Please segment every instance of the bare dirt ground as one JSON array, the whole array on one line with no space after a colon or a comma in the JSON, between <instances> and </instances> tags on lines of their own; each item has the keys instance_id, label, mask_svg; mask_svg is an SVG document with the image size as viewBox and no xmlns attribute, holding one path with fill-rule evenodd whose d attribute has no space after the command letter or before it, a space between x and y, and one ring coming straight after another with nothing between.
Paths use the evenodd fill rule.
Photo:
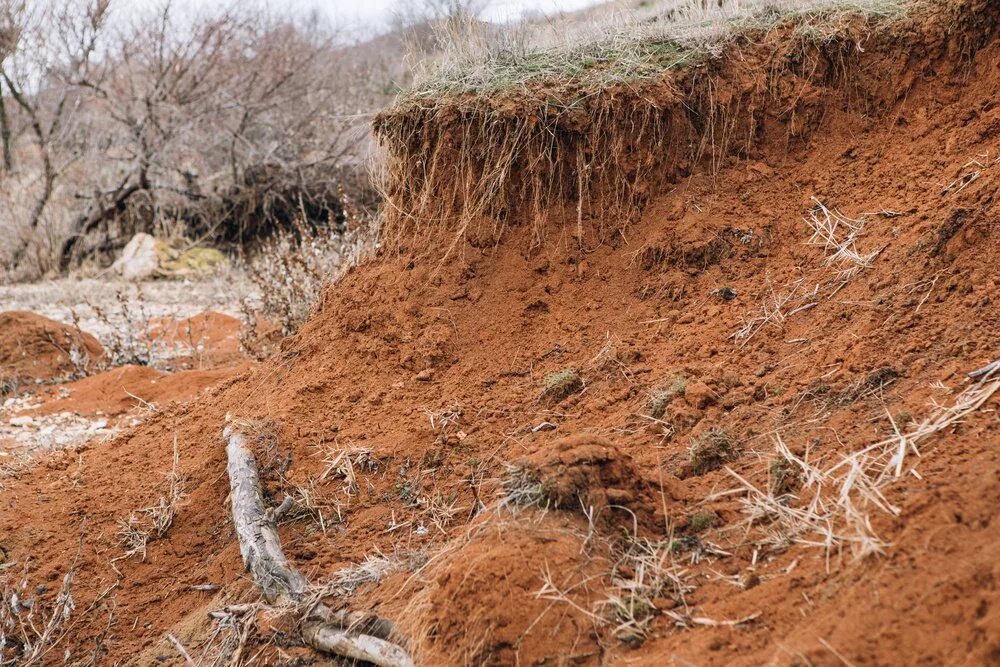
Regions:
<instances>
[{"instance_id":1,"label":"bare dirt ground","mask_svg":"<svg viewBox=\"0 0 1000 667\"><path fill-rule=\"evenodd\" d=\"M70 335L82 331L98 340L105 356L96 362L74 365L69 344L52 343L48 333L41 342L46 351L31 350L29 356L38 360L54 352L57 364L47 372L29 373L0 404L0 456L16 457L111 438L120 428L138 425L149 412L168 402L188 400L226 375L244 360L239 345L241 299L254 295L246 280L234 272L196 280L130 282L117 279L77 278L0 287L0 300L5 312L30 312L61 324ZM19 323L11 321L4 333L4 346L26 354L24 332L16 331ZM114 354L134 359L111 359ZM3 376L13 375L7 367Z\"/></svg>"},{"instance_id":2,"label":"bare dirt ground","mask_svg":"<svg viewBox=\"0 0 1000 667\"><path fill-rule=\"evenodd\" d=\"M268 501L294 500L279 529L287 554L329 603L377 613L396 622L400 642L425 665L802 665L997 664L1000 660L1000 417L998 290L1000 12L993 2L939 3L876 34L851 33L813 49L779 29L755 44L739 43L711 68L713 103L729 104L730 151L689 162L691 139L683 73L637 95L676 118L665 161L675 167L636 184L650 199L632 225L601 216L613 206L554 205L532 225L476 220L461 228L402 229L395 247L360 265L331 288L309 322L268 361L229 374L188 403L160 406L110 439L4 468L0 528L7 585L37 590L40 611L71 578L75 610L59 630L56 654L84 664L337 664L301 645L294 618L254 605L260 596L245 574L231 518L222 430L227 424L246 432L262 465ZM445 109L412 151L451 158L461 110ZM129 530L168 505L171 519L164 531L147 530L139 546ZM502 99L497 113L517 116L518 100ZM439 199L461 207L461 192L440 189ZM640 161L639 146L614 157Z\"/></svg>"}]
</instances>

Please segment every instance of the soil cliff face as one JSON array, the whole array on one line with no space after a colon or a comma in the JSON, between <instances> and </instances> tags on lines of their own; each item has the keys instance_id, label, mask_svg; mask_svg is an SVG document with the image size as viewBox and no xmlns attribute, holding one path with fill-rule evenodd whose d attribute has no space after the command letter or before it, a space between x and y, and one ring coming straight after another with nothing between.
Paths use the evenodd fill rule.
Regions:
<instances>
[{"instance_id":1,"label":"soil cliff face","mask_svg":"<svg viewBox=\"0 0 1000 667\"><path fill-rule=\"evenodd\" d=\"M233 647L233 628L214 625L206 612L257 597L244 575L228 512L222 427L235 421L256 438L275 503L290 493L301 508L281 528L289 558L313 580L337 583L335 600L394 619L420 664L987 664L1000 658L1000 542L996 538L1000 460L996 375L965 376L997 359L1000 342L998 187L1000 180L1000 52L994 3L939 6L853 51L848 63L816 51L810 73L767 66L793 56L785 40L733 47L744 56L713 64L721 81L769 88L769 103L753 117L754 135L745 149L706 153L682 172L655 178L630 223L603 217L599 198L586 211L557 201L542 217L430 229L354 269L329 291L313 318L275 359L220 385L193 405L170 408L109 443L44 459L32 470L4 480L0 524L8 576L55 590L72 566L76 611L57 652L101 664L182 664L168 633L207 665ZM168 533L147 545L146 556L120 560L119 520L158 501L176 441L185 495ZM268 664L308 664L315 656L293 642L294 632L262 615L244 637L240 655Z\"/></svg>"}]
</instances>

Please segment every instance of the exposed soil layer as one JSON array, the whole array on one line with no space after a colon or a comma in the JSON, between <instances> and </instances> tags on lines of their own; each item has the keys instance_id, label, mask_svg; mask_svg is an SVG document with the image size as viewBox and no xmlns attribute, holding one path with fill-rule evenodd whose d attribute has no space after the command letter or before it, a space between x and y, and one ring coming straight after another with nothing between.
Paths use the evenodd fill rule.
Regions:
<instances>
[{"instance_id":1,"label":"exposed soil layer","mask_svg":"<svg viewBox=\"0 0 1000 667\"><path fill-rule=\"evenodd\" d=\"M27 311L10 311L0 313L0 380L14 382L48 381L85 373L104 355L104 350L96 338L75 328Z\"/></svg>"},{"instance_id":2,"label":"exposed soil layer","mask_svg":"<svg viewBox=\"0 0 1000 667\"><path fill-rule=\"evenodd\" d=\"M214 656L231 630L211 625L206 612L257 597L244 575L228 511L222 428L230 419L257 442L272 497L294 494L301 510L281 526L288 557L315 582L335 581L350 606L395 619L420 664L597 664L804 665L991 664L1000 660L1000 428L996 396L906 454L904 472L880 488L889 511L863 504L882 551L861 556L849 541L816 548L770 522L748 522L740 477L759 488L796 484L775 462L776 443L827 467L952 403L970 383L965 374L1000 357L998 190L1000 179L1000 50L995 3L944 3L872 45L822 82L766 66L784 44L766 42L716 65L731 80L770 76L773 93L748 152L690 165L687 177L653 189L640 219L603 244L596 231L618 223L557 208L543 219L545 245L531 225L507 225L496 238L441 232L433 247L383 255L351 271L329 291L319 311L273 360L217 385L193 405L170 406L109 443L45 459L5 480L0 518L3 551L32 584L55 592L74 561L75 615L56 653L83 660L96 651L101 664L184 664L165 637L174 635L197 658ZM138 556L120 561L119 520L161 498L176 441L185 493L170 530ZM658 588L640 611L644 637L624 633L615 602L638 576L634 551L668 539L676 580ZM314 659L282 626L262 618L243 651L263 665ZM809 225L826 211L839 210L859 227L849 247L868 261L843 263ZM378 575L348 579L343 568L363 563ZM811 53L825 67L831 55Z\"/></svg>"}]
</instances>

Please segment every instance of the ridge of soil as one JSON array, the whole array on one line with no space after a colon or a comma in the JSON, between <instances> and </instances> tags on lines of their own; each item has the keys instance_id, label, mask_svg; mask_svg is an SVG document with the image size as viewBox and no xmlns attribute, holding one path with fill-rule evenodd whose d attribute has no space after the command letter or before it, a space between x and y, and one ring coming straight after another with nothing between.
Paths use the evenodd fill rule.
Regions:
<instances>
[{"instance_id":1,"label":"ridge of soil","mask_svg":"<svg viewBox=\"0 0 1000 667\"><path fill-rule=\"evenodd\" d=\"M737 444L729 468L764 484L776 433L793 449L835 458L893 433L887 414L918 419L966 387L965 373L995 360L1000 349L1000 295L997 291L1000 57L995 3L961 3L978 36L974 50L964 47L965 23L949 34L936 23L947 11L931 12L924 42L906 38L867 52L826 89L785 77L783 98L809 102L809 131L793 131L798 119L772 113L750 157L730 158L651 195L649 204L618 241L579 248L575 210L549 215L543 246L529 225L509 225L500 239L481 244L474 234L422 257L387 253L352 270L329 290L320 309L274 359L217 385L194 404L169 406L107 444L42 458L33 469L3 480L0 531L4 556L33 583L55 591L73 562L77 611L56 653L81 657L97 651L100 664L183 664L167 634L200 655L213 631L205 612L256 597L244 574L228 512L222 427L234 420L253 435L275 471L268 490L275 499L307 489L324 522L299 517L281 526L288 557L315 582L381 553L391 564L378 583L363 583L346 595L352 605L397 621L421 664L988 664L1000 661L1000 540L996 539L1000 494L1000 430L996 398L923 445L912 474L885 490L898 515L870 511L874 529L891 543L883 554L856 560L847 549L769 548L749 537L733 477L723 467L703 471L690 457L691 442L723 428ZM617 539L662 538L667 516L676 536L703 546L684 553L687 617L710 620L682 630L669 615L678 599L658 600L647 640L637 646L617 640L604 620ZM857 246L876 255L870 265L833 290L825 249L810 244L806 216L815 198L855 219L869 213ZM131 511L157 502L176 442L186 495L168 533L139 557L119 561L118 522ZM556 501L544 509L496 507L512 468L528 471ZM314 659L279 625L260 619L262 664ZM731 339L767 302L788 291L815 297L762 328L743 346ZM851 94L873 80L883 87L879 113L860 113ZM648 419L652 397L680 380L685 387L663 399L662 426ZM580 378L554 394L552 379L570 369ZM698 533L692 517L710 509L715 525ZM358 462L348 475L338 453Z\"/></svg>"}]
</instances>

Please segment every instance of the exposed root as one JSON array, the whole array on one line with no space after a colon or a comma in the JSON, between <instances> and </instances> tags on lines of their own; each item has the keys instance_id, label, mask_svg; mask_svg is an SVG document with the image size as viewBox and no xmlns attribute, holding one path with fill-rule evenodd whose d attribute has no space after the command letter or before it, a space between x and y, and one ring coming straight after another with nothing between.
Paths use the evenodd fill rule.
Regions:
<instances>
[{"instance_id":1,"label":"exposed root","mask_svg":"<svg viewBox=\"0 0 1000 667\"><path fill-rule=\"evenodd\" d=\"M255 459L242 434L231 427L226 427L222 435L227 443L228 469L231 487L232 516L239 540L241 555L247 570L268 604L291 608L305 608L300 630L304 641L317 650L357 660L365 660L381 667L408 667L414 664L405 650L383 638L360 632L344 623L352 618L350 614L336 613L320 601L316 593L310 594L308 582L288 561L283 551L273 511L265 509L261 484Z\"/></svg>"}]
</instances>

